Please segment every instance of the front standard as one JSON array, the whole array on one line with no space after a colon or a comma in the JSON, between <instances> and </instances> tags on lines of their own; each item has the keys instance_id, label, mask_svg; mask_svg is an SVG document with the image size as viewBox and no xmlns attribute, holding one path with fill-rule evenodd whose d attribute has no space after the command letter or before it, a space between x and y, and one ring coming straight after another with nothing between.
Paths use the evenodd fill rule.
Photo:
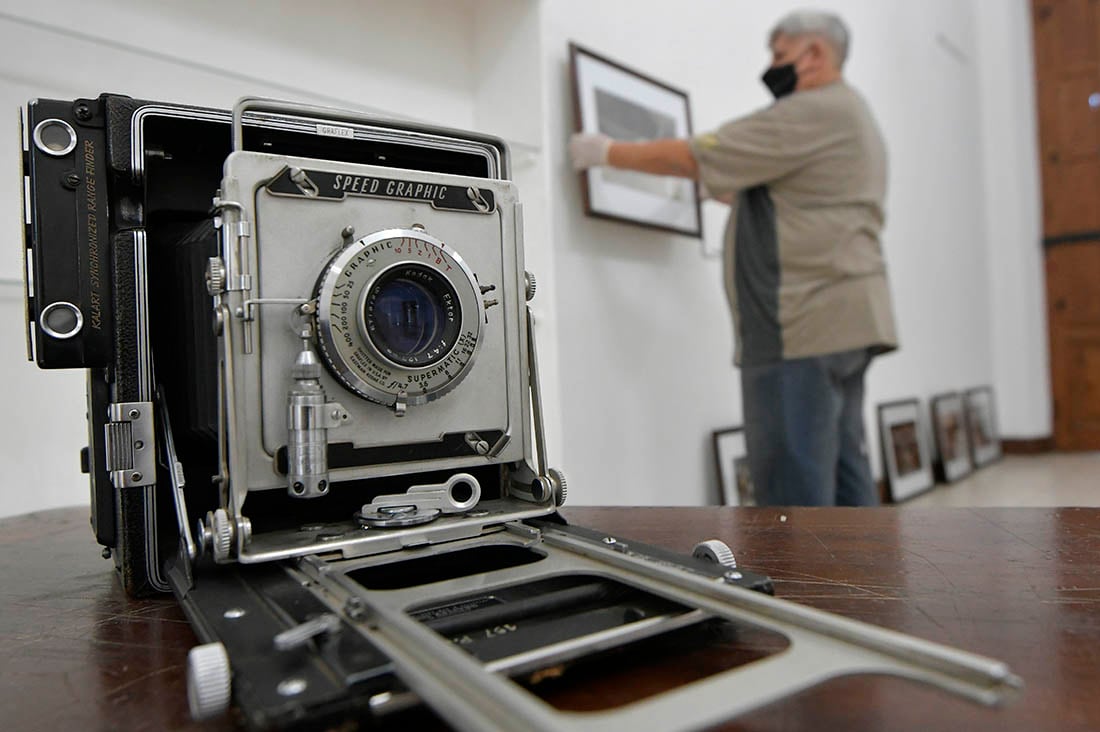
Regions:
<instances>
[{"instance_id":1,"label":"front standard","mask_svg":"<svg viewBox=\"0 0 1100 732\"><path fill-rule=\"evenodd\" d=\"M566 476L547 461L530 302L537 282L524 266L522 208L503 141L482 135L271 100L244 98L231 112L103 95L93 99L31 101L24 115L28 351L41 368L81 368L87 371L89 439L81 459L92 485L92 527L131 595L174 592L201 642L189 655L188 694L193 717L212 718L235 704L245 725L254 729L389 725L422 702L461 730L698 729L838 675L876 671L921 680L984 703L997 703L1019 682L1003 664L776 600L767 578L738 567L726 544L702 540L688 557L566 524L557 511L567 498ZM679 689L606 711L578 714L558 710L542 699L538 681L600 667L609 652L625 653L676 633L711 643L717 628L727 640L761 628L784 637L783 650Z\"/></svg>"}]
</instances>

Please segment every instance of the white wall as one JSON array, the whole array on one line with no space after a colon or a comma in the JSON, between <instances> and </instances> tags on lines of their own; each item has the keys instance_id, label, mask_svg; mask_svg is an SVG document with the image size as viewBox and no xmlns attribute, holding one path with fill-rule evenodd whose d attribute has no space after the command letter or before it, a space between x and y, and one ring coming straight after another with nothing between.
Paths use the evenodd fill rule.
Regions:
<instances>
[{"instance_id":1,"label":"white wall","mask_svg":"<svg viewBox=\"0 0 1100 732\"><path fill-rule=\"evenodd\" d=\"M1042 221L1037 120L1030 5L1026 0L1014 0L1008 3L974 3L977 21L987 218L987 247L990 277L994 385L998 398L1001 433L1020 438L1048 437L1052 432L1049 361L1042 240Z\"/></svg>"},{"instance_id":2,"label":"white wall","mask_svg":"<svg viewBox=\"0 0 1100 732\"><path fill-rule=\"evenodd\" d=\"M32 96L71 98L109 91L149 98L226 107L243 94L266 94L499 133L513 146L513 171L525 203L528 268L539 277L540 291L534 303L546 401L551 462L568 472L571 503L698 504L717 502L710 431L741 422L742 411L719 260L706 257L698 240L583 217L577 180L565 161L564 142L573 127L566 44L571 40L689 91L697 132L769 102L758 76L767 63L766 33L785 11L814 1L695 0L675 6L627 0L592 2L520 0L321 0L313 3L244 1L41 0L33 4L0 0L0 108L0 139L15 140L15 109ZM873 429L874 403L994 382L1000 396L1003 432L1016 437L1050 433L1038 226L1034 115L1027 0L990 4L943 0L836 0L828 5L848 19L855 37L847 76L871 100L889 144L892 176L885 241L903 350L876 362L869 375L866 418ZM77 472L76 450L85 443L82 374L39 371L22 359L19 227L15 215L0 221L0 312L7 347L0 369L8 386L9 412L21 416L0 426L0 451L13 488L0 493L0 515L86 502L87 482ZM0 144L0 205L17 211L16 147ZM705 205L707 246L718 247L725 213L717 203Z\"/></svg>"},{"instance_id":3,"label":"white wall","mask_svg":"<svg viewBox=\"0 0 1100 732\"><path fill-rule=\"evenodd\" d=\"M550 215L554 207L547 196L551 177L543 153L546 114L541 47L541 3L525 0L480 0L474 16L475 88L475 128L505 137L511 144L512 176L520 191L524 217L526 269L537 277L537 294L529 304L534 317L545 427L548 446L560 446L563 440L557 348L558 336L554 294L558 288L554 268L555 244L548 236Z\"/></svg>"}]
</instances>

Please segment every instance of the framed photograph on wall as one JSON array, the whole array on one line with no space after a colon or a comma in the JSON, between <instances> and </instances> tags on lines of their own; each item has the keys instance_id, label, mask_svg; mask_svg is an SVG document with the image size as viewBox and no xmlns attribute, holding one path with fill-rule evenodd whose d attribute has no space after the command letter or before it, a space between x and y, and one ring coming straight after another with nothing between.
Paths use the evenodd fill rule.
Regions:
<instances>
[{"instance_id":1,"label":"framed photograph on wall","mask_svg":"<svg viewBox=\"0 0 1100 732\"><path fill-rule=\"evenodd\" d=\"M927 440L918 399L911 399L878 405L878 422L883 458L883 471L890 497L893 502L901 502L932 488L935 483L931 465L930 448Z\"/></svg>"},{"instance_id":2,"label":"framed photograph on wall","mask_svg":"<svg viewBox=\"0 0 1100 732\"><path fill-rule=\"evenodd\" d=\"M689 138L692 132L688 95L682 91L571 43L570 56L576 131L605 134L617 140L634 142L670 138ZM585 211L589 215L702 238L700 202L696 182L682 178L652 175L600 166L581 173Z\"/></svg>"},{"instance_id":3,"label":"framed photograph on wall","mask_svg":"<svg viewBox=\"0 0 1100 732\"><path fill-rule=\"evenodd\" d=\"M952 392L934 396L931 402L932 430L939 459L940 470L944 480L949 483L959 480L972 472L971 451L963 397L958 393Z\"/></svg>"},{"instance_id":4,"label":"framed photograph on wall","mask_svg":"<svg viewBox=\"0 0 1100 732\"><path fill-rule=\"evenodd\" d=\"M983 386L967 390L964 395L966 422L969 436L972 459L975 467L981 467L999 459L1002 454L1001 444L996 422L994 393L991 386Z\"/></svg>"},{"instance_id":5,"label":"framed photograph on wall","mask_svg":"<svg viewBox=\"0 0 1100 732\"><path fill-rule=\"evenodd\" d=\"M748 506L756 505L756 498L747 461L747 451L744 433L741 428L729 428L713 432L714 449L720 482L723 505Z\"/></svg>"}]
</instances>

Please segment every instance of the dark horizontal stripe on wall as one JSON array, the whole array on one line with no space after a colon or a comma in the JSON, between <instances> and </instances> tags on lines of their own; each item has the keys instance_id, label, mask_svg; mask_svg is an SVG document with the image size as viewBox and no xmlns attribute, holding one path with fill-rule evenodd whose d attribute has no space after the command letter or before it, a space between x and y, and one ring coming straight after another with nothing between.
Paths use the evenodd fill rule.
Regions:
<instances>
[{"instance_id":1,"label":"dark horizontal stripe on wall","mask_svg":"<svg viewBox=\"0 0 1100 732\"><path fill-rule=\"evenodd\" d=\"M1100 230L1094 230L1047 237L1043 238L1043 247L1045 249L1060 245L1095 241L1100 242Z\"/></svg>"},{"instance_id":2,"label":"dark horizontal stripe on wall","mask_svg":"<svg viewBox=\"0 0 1100 732\"><path fill-rule=\"evenodd\" d=\"M1054 451L1054 441L1052 435L1047 437L1024 439L1001 438L1002 451L1004 454L1023 455L1032 455Z\"/></svg>"}]
</instances>

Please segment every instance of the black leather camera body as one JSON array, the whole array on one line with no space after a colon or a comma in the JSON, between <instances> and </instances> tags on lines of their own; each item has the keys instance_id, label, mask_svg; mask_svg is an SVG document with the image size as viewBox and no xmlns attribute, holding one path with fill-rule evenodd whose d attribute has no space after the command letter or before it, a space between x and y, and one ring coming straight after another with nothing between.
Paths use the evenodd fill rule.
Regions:
<instances>
[{"instance_id":1,"label":"black leather camera body","mask_svg":"<svg viewBox=\"0 0 1100 732\"><path fill-rule=\"evenodd\" d=\"M543 435L537 356L527 302L537 295L535 277L524 269L522 207L504 142L486 135L272 100L245 98L230 112L104 94L97 98L31 101L25 109L23 145L29 355L42 367L87 370L88 440L81 462L91 481L92 528L132 596L171 591L202 642L189 656L188 693L193 717L212 717L235 703L246 726L256 729L384 724L389 715L423 701L458 729L697 729L834 675L875 669L912 676L912 641L775 600L768 578L739 568L725 543L705 540L688 557L566 524L558 510L568 497L565 474L548 463ZM770 623L791 638L791 648L774 661L791 667L743 693L736 668L690 688L586 719L555 711L513 679L533 678L677 630ZM987 699L989 678L1014 679L988 661L927 644L922 649L941 684L957 691L974 679Z\"/></svg>"}]
</instances>

